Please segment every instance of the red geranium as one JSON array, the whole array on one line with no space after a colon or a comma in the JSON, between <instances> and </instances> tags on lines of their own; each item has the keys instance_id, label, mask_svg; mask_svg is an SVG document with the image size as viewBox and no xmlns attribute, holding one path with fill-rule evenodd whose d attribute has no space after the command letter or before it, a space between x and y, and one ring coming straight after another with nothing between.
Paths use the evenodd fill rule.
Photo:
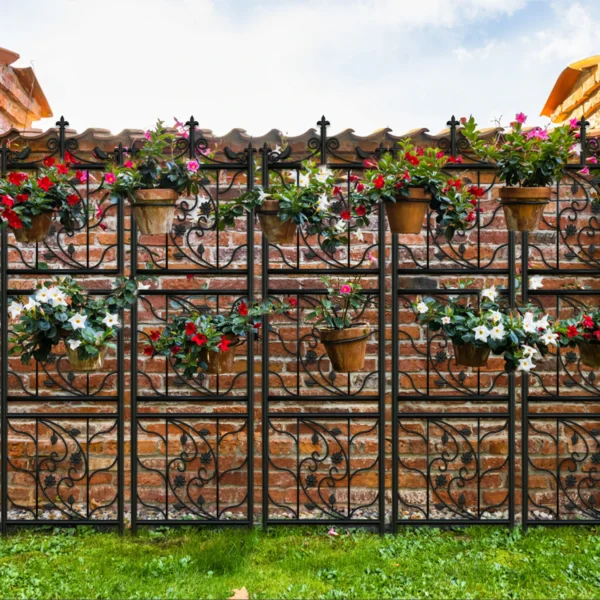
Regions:
<instances>
[{"instance_id":1,"label":"red geranium","mask_svg":"<svg viewBox=\"0 0 600 600\"><path fill-rule=\"evenodd\" d=\"M59 173L65 175L69 173L69 169L67 165L65 164L61 164L59 165L58 165L57 169Z\"/></svg>"},{"instance_id":2,"label":"red geranium","mask_svg":"<svg viewBox=\"0 0 600 600\"><path fill-rule=\"evenodd\" d=\"M485 191L483 188L473 185L468 188L468 192L478 198L482 197L485 193Z\"/></svg>"},{"instance_id":3,"label":"red geranium","mask_svg":"<svg viewBox=\"0 0 600 600\"><path fill-rule=\"evenodd\" d=\"M161 336L161 332L158 330L154 330L150 332L150 336L149 336L152 341L157 341Z\"/></svg>"},{"instance_id":4,"label":"red geranium","mask_svg":"<svg viewBox=\"0 0 600 600\"><path fill-rule=\"evenodd\" d=\"M17 202L22 203L27 201L29 197L27 194L21 193L22 194L17 194L16 197Z\"/></svg>"},{"instance_id":5,"label":"red geranium","mask_svg":"<svg viewBox=\"0 0 600 600\"><path fill-rule=\"evenodd\" d=\"M243 301L239 304L238 309L238 314L241 316L247 316L248 314L248 309L246 303Z\"/></svg>"},{"instance_id":6,"label":"red geranium","mask_svg":"<svg viewBox=\"0 0 600 600\"><path fill-rule=\"evenodd\" d=\"M261 326L261 324L262 323L258 322L254 324L253 327L258 330Z\"/></svg>"},{"instance_id":7,"label":"red geranium","mask_svg":"<svg viewBox=\"0 0 600 600\"><path fill-rule=\"evenodd\" d=\"M48 176L44 176L43 178L37 180L38 186L44 190L44 191L48 192L50 188L51 188L55 185L52 181Z\"/></svg>"},{"instance_id":8,"label":"red geranium","mask_svg":"<svg viewBox=\"0 0 600 600\"><path fill-rule=\"evenodd\" d=\"M362 217L366 215L366 209L364 206L360 205L357 207L356 207L355 211L358 216Z\"/></svg>"},{"instance_id":9,"label":"red geranium","mask_svg":"<svg viewBox=\"0 0 600 600\"><path fill-rule=\"evenodd\" d=\"M466 221L470 223L474 222L476 218L476 214L475 211L471 211L468 215L467 214Z\"/></svg>"},{"instance_id":10,"label":"red geranium","mask_svg":"<svg viewBox=\"0 0 600 600\"><path fill-rule=\"evenodd\" d=\"M196 333L197 329L195 323L191 322L187 322L185 326L185 331L186 335L190 336Z\"/></svg>"},{"instance_id":11,"label":"red geranium","mask_svg":"<svg viewBox=\"0 0 600 600\"><path fill-rule=\"evenodd\" d=\"M202 334L195 334L190 340L199 346L200 346L206 343L207 339L206 335Z\"/></svg>"},{"instance_id":12,"label":"red geranium","mask_svg":"<svg viewBox=\"0 0 600 600\"><path fill-rule=\"evenodd\" d=\"M336 185L337 186L334 186L332 193L334 195L338 195L342 193L342 191L340 187Z\"/></svg>"},{"instance_id":13,"label":"red geranium","mask_svg":"<svg viewBox=\"0 0 600 600\"><path fill-rule=\"evenodd\" d=\"M357 193L358 192L362 192L363 191L365 187L363 183L359 183L356 188Z\"/></svg>"},{"instance_id":14,"label":"red geranium","mask_svg":"<svg viewBox=\"0 0 600 600\"><path fill-rule=\"evenodd\" d=\"M222 336L220 342L217 346L220 350L224 352L229 350L229 346L231 342L224 336Z\"/></svg>"},{"instance_id":15,"label":"red geranium","mask_svg":"<svg viewBox=\"0 0 600 600\"><path fill-rule=\"evenodd\" d=\"M154 348L151 346L146 346L144 349L144 354L147 356L153 356L154 354Z\"/></svg>"},{"instance_id":16,"label":"red geranium","mask_svg":"<svg viewBox=\"0 0 600 600\"><path fill-rule=\"evenodd\" d=\"M570 338L576 337L579 333L577 327L573 325L570 325L567 330L567 336Z\"/></svg>"},{"instance_id":17,"label":"red geranium","mask_svg":"<svg viewBox=\"0 0 600 600\"><path fill-rule=\"evenodd\" d=\"M15 211L10 208L6 208L3 212L2 215L7 221L10 228L15 229L20 229L24 226L19 216Z\"/></svg>"},{"instance_id":18,"label":"red geranium","mask_svg":"<svg viewBox=\"0 0 600 600\"><path fill-rule=\"evenodd\" d=\"M291 297L287 299L289 303L292 307L296 307L298 303L296 298Z\"/></svg>"},{"instance_id":19,"label":"red geranium","mask_svg":"<svg viewBox=\"0 0 600 600\"><path fill-rule=\"evenodd\" d=\"M382 189L385 185L385 180L382 174L380 174L374 179L373 183L375 188L378 189Z\"/></svg>"},{"instance_id":20,"label":"red geranium","mask_svg":"<svg viewBox=\"0 0 600 600\"><path fill-rule=\"evenodd\" d=\"M348 221L351 219L351 214L349 210L345 210L340 213L341 220Z\"/></svg>"},{"instance_id":21,"label":"red geranium","mask_svg":"<svg viewBox=\"0 0 600 600\"><path fill-rule=\"evenodd\" d=\"M46 157L43 162L44 166L49 167L50 167L54 166L56 162L54 158L52 157Z\"/></svg>"},{"instance_id":22,"label":"red geranium","mask_svg":"<svg viewBox=\"0 0 600 600\"><path fill-rule=\"evenodd\" d=\"M177 354L181 349L181 347L177 345L174 345L171 349L171 353L173 354Z\"/></svg>"},{"instance_id":23,"label":"red geranium","mask_svg":"<svg viewBox=\"0 0 600 600\"><path fill-rule=\"evenodd\" d=\"M354 175L350 175L349 181L353 183L359 181L359 177L358 176L353 174Z\"/></svg>"},{"instance_id":24,"label":"red geranium","mask_svg":"<svg viewBox=\"0 0 600 600\"><path fill-rule=\"evenodd\" d=\"M582 321L583 326L586 328L593 328L594 326L594 320L588 315L584 315Z\"/></svg>"},{"instance_id":25,"label":"red geranium","mask_svg":"<svg viewBox=\"0 0 600 600\"><path fill-rule=\"evenodd\" d=\"M79 201L80 199L78 195L76 194L71 194L67 196L67 201L70 206L72 206L76 205Z\"/></svg>"},{"instance_id":26,"label":"red geranium","mask_svg":"<svg viewBox=\"0 0 600 600\"><path fill-rule=\"evenodd\" d=\"M23 184L28 178L28 174L21 172L10 172L7 178L9 182L13 185L19 186Z\"/></svg>"},{"instance_id":27,"label":"red geranium","mask_svg":"<svg viewBox=\"0 0 600 600\"><path fill-rule=\"evenodd\" d=\"M1 204L9 208L13 208L15 203L13 199L9 196L5 194L2 198Z\"/></svg>"}]
</instances>

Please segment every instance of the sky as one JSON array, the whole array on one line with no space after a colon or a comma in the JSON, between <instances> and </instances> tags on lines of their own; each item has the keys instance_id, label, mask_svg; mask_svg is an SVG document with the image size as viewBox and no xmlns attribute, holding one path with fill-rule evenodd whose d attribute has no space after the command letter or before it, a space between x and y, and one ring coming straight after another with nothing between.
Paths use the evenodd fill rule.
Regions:
<instances>
[{"instance_id":1,"label":"sky","mask_svg":"<svg viewBox=\"0 0 600 600\"><path fill-rule=\"evenodd\" d=\"M78 132L94 126L117 132L125 128L148 128L160 117L168 124L194 116L202 127L220 135L237 126L257 137L275 128L292 137L312 128L323 113L331 123L331 134L349 127L361 136L387 126L397 134L423 126L436 134L451 116L475 116L481 127L493 126L497 120L507 124L518 111L529 115L528 124L546 124L548 119L538 116L560 72L572 62L600 52L598 0L18 0L0 0L0 45L22 55L16 66L33 66L56 118L36 122L34 127L47 128L63 115Z\"/></svg>"}]
</instances>

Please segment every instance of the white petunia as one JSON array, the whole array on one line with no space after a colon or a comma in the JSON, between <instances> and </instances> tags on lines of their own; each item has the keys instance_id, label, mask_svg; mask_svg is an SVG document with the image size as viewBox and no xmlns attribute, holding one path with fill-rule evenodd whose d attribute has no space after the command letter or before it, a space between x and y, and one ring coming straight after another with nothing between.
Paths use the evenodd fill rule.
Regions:
<instances>
[{"instance_id":1,"label":"white petunia","mask_svg":"<svg viewBox=\"0 0 600 600\"><path fill-rule=\"evenodd\" d=\"M363 230L359 228L355 231L356 238L358 242L363 242L364 240Z\"/></svg>"},{"instance_id":2,"label":"white petunia","mask_svg":"<svg viewBox=\"0 0 600 600\"><path fill-rule=\"evenodd\" d=\"M329 178L333 177L333 172L324 165L322 165L319 169L319 171L315 177L318 182L322 183L326 183Z\"/></svg>"},{"instance_id":3,"label":"white petunia","mask_svg":"<svg viewBox=\"0 0 600 600\"><path fill-rule=\"evenodd\" d=\"M119 326L119 324L118 315L114 314L114 315L107 313L105 317L102 321L102 323L103 323L109 327L118 326Z\"/></svg>"},{"instance_id":4,"label":"white petunia","mask_svg":"<svg viewBox=\"0 0 600 600\"><path fill-rule=\"evenodd\" d=\"M536 348L524 344L521 348L522 348L523 357L528 358L533 358L540 353L538 351Z\"/></svg>"},{"instance_id":5,"label":"white petunia","mask_svg":"<svg viewBox=\"0 0 600 600\"><path fill-rule=\"evenodd\" d=\"M496 289L494 285L489 288L485 288L487 289L482 290L481 295L484 298L486 298L492 301L494 301L497 295Z\"/></svg>"},{"instance_id":6,"label":"white petunia","mask_svg":"<svg viewBox=\"0 0 600 600\"><path fill-rule=\"evenodd\" d=\"M87 317L87 315L77 314L67 320L70 322L74 330L81 329L85 329Z\"/></svg>"},{"instance_id":7,"label":"white petunia","mask_svg":"<svg viewBox=\"0 0 600 600\"><path fill-rule=\"evenodd\" d=\"M262 188L258 188L259 195L257 200L262 203L266 198L270 197L270 194L266 193L265 192Z\"/></svg>"},{"instance_id":8,"label":"white petunia","mask_svg":"<svg viewBox=\"0 0 600 600\"><path fill-rule=\"evenodd\" d=\"M497 323L502 320L503 316L501 312L496 310L492 310L487 313L487 318L491 320L492 322Z\"/></svg>"},{"instance_id":9,"label":"white petunia","mask_svg":"<svg viewBox=\"0 0 600 600\"><path fill-rule=\"evenodd\" d=\"M535 327L539 330L539 329L546 330L549 326L549 324L548 319L549 319L548 315L544 315L542 318L534 322Z\"/></svg>"},{"instance_id":10,"label":"white petunia","mask_svg":"<svg viewBox=\"0 0 600 600\"><path fill-rule=\"evenodd\" d=\"M299 187L307 187L310 183L310 175L306 173L301 173L298 179L298 183Z\"/></svg>"},{"instance_id":11,"label":"white petunia","mask_svg":"<svg viewBox=\"0 0 600 600\"><path fill-rule=\"evenodd\" d=\"M318 200L316 209L319 211L326 211L330 206L330 202L327 196L328 195L324 193L320 195Z\"/></svg>"},{"instance_id":12,"label":"white petunia","mask_svg":"<svg viewBox=\"0 0 600 600\"><path fill-rule=\"evenodd\" d=\"M57 288L49 288L50 298L50 302L53 307L62 306L68 306L66 299L66 294Z\"/></svg>"},{"instance_id":13,"label":"white petunia","mask_svg":"<svg viewBox=\"0 0 600 600\"><path fill-rule=\"evenodd\" d=\"M446 325L451 323L451 318L448 316L443 316L441 320L443 322L441 323Z\"/></svg>"},{"instance_id":14,"label":"white petunia","mask_svg":"<svg viewBox=\"0 0 600 600\"><path fill-rule=\"evenodd\" d=\"M425 302L422 301L418 303L416 307L418 312L422 314L424 314L428 312L429 311L429 307L428 306Z\"/></svg>"},{"instance_id":15,"label":"white petunia","mask_svg":"<svg viewBox=\"0 0 600 600\"><path fill-rule=\"evenodd\" d=\"M50 302L50 294L48 289L46 288L41 288L36 292L35 297L36 301L40 303L46 303Z\"/></svg>"},{"instance_id":16,"label":"white petunia","mask_svg":"<svg viewBox=\"0 0 600 600\"><path fill-rule=\"evenodd\" d=\"M67 341L71 350L75 350L83 343L79 340L75 339L71 339Z\"/></svg>"},{"instance_id":17,"label":"white petunia","mask_svg":"<svg viewBox=\"0 0 600 600\"><path fill-rule=\"evenodd\" d=\"M535 368L535 365L529 357L524 358L520 359L519 358L517 370L520 371L526 372L528 373L531 369Z\"/></svg>"},{"instance_id":18,"label":"white petunia","mask_svg":"<svg viewBox=\"0 0 600 600\"><path fill-rule=\"evenodd\" d=\"M346 230L347 224L345 220L340 219L336 224L334 228L336 232L341 233L342 233Z\"/></svg>"},{"instance_id":19,"label":"white petunia","mask_svg":"<svg viewBox=\"0 0 600 600\"><path fill-rule=\"evenodd\" d=\"M478 340L487 343L488 338L490 334L491 333L489 329L483 325L481 325L473 329L473 331L475 335L475 340Z\"/></svg>"},{"instance_id":20,"label":"white petunia","mask_svg":"<svg viewBox=\"0 0 600 600\"><path fill-rule=\"evenodd\" d=\"M493 327L490 334L492 339L497 340L501 340L506 336L506 332L503 324L500 324Z\"/></svg>"},{"instance_id":21,"label":"white petunia","mask_svg":"<svg viewBox=\"0 0 600 600\"><path fill-rule=\"evenodd\" d=\"M150 289L151 286L148 283L147 285L142 283L138 283L137 285L137 289L140 290L146 290Z\"/></svg>"},{"instance_id":22,"label":"white petunia","mask_svg":"<svg viewBox=\"0 0 600 600\"><path fill-rule=\"evenodd\" d=\"M8 312L9 312L12 319L13 319L21 315L23 310L23 305L20 303L16 302L12 302L8 307Z\"/></svg>"},{"instance_id":23,"label":"white petunia","mask_svg":"<svg viewBox=\"0 0 600 600\"><path fill-rule=\"evenodd\" d=\"M543 280L542 276L537 275L535 276L529 277L529 289L534 290L535 290L539 289L543 287Z\"/></svg>"},{"instance_id":24,"label":"white petunia","mask_svg":"<svg viewBox=\"0 0 600 600\"><path fill-rule=\"evenodd\" d=\"M30 297L27 302L23 307L24 310L29 311L35 310L35 308L39 306L39 303L32 297Z\"/></svg>"},{"instance_id":25,"label":"white petunia","mask_svg":"<svg viewBox=\"0 0 600 600\"><path fill-rule=\"evenodd\" d=\"M540 335L540 340L546 345L552 345L557 346L557 339L559 338L559 334L549 331L548 331L541 336Z\"/></svg>"}]
</instances>

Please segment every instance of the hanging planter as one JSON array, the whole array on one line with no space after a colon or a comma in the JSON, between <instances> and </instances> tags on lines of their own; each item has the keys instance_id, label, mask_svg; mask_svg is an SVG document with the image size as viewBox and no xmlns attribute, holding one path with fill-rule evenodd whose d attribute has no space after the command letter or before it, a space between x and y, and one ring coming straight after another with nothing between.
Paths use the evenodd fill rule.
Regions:
<instances>
[{"instance_id":1,"label":"hanging planter","mask_svg":"<svg viewBox=\"0 0 600 600\"><path fill-rule=\"evenodd\" d=\"M500 189L500 200L504 213L508 230L512 231L527 232L536 230L543 213L545 207L549 202L551 192L550 188L544 187L505 187Z\"/></svg>"},{"instance_id":2,"label":"hanging planter","mask_svg":"<svg viewBox=\"0 0 600 600\"><path fill-rule=\"evenodd\" d=\"M265 200L261 206L256 209L262 232L271 244L290 244L295 241L297 229L297 224L290 219L286 221L282 221L278 214L280 204L279 200Z\"/></svg>"},{"instance_id":3,"label":"hanging planter","mask_svg":"<svg viewBox=\"0 0 600 600\"><path fill-rule=\"evenodd\" d=\"M51 226L53 215L53 211L48 211L31 217L31 227L28 228L24 227L13 230L15 238L18 242L23 243L41 242L45 240L48 235Z\"/></svg>"},{"instance_id":4,"label":"hanging planter","mask_svg":"<svg viewBox=\"0 0 600 600\"><path fill-rule=\"evenodd\" d=\"M67 346L67 356L73 371L86 372L93 372L102 370L104 366L104 360L107 352L107 348L103 347L99 349L99 353L96 357L81 358L77 349L73 350Z\"/></svg>"},{"instance_id":5,"label":"hanging planter","mask_svg":"<svg viewBox=\"0 0 600 600\"><path fill-rule=\"evenodd\" d=\"M431 199L431 194L427 193L424 188L418 187L410 188L410 196L396 195L395 202L388 201L384 202L384 207L392 234L417 234L421 232L425 215Z\"/></svg>"},{"instance_id":6,"label":"hanging planter","mask_svg":"<svg viewBox=\"0 0 600 600\"><path fill-rule=\"evenodd\" d=\"M170 232L175 215L176 202L179 196L176 190L155 188L155 189L136 190L133 193L136 203L132 205L132 211L141 234L146 235L155 235L166 234Z\"/></svg>"},{"instance_id":7,"label":"hanging planter","mask_svg":"<svg viewBox=\"0 0 600 600\"><path fill-rule=\"evenodd\" d=\"M331 362L333 371L347 373L361 371L364 369L364 365L366 352L367 339L371 333L371 328L364 323L352 324L349 328L343 329L319 329L319 333L321 341Z\"/></svg>"},{"instance_id":8,"label":"hanging planter","mask_svg":"<svg viewBox=\"0 0 600 600\"><path fill-rule=\"evenodd\" d=\"M581 358L581 362L585 365L592 368L600 368L600 341L578 341L577 346L579 350Z\"/></svg>"},{"instance_id":9,"label":"hanging planter","mask_svg":"<svg viewBox=\"0 0 600 600\"><path fill-rule=\"evenodd\" d=\"M200 360L207 365L205 372L211 374L216 374L229 373L233 372L236 347L240 344L239 336L232 334L225 334L224 337L229 343L229 349L213 351L203 347L200 351Z\"/></svg>"},{"instance_id":10,"label":"hanging planter","mask_svg":"<svg viewBox=\"0 0 600 600\"><path fill-rule=\"evenodd\" d=\"M477 346L471 343L459 344L453 344L455 358L457 365L461 366L477 368L486 366L490 355L490 346Z\"/></svg>"}]
</instances>

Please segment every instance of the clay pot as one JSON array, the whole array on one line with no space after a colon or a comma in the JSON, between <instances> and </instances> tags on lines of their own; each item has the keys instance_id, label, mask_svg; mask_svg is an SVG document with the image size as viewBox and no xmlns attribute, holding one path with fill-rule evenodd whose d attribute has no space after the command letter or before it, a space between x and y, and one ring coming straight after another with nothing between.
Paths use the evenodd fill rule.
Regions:
<instances>
[{"instance_id":1,"label":"clay pot","mask_svg":"<svg viewBox=\"0 0 600 600\"><path fill-rule=\"evenodd\" d=\"M457 365L469 367L481 367L486 366L490 353L490 348L485 346L481 347L476 346L470 343L460 344L462 345L453 344L455 358Z\"/></svg>"},{"instance_id":2,"label":"clay pot","mask_svg":"<svg viewBox=\"0 0 600 600\"><path fill-rule=\"evenodd\" d=\"M271 244L293 244L296 238L297 224L290 220L283 222L277 215L279 208L279 200L265 200L260 208L256 209L262 232Z\"/></svg>"},{"instance_id":3,"label":"clay pot","mask_svg":"<svg viewBox=\"0 0 600 600\"><path fill-rule=\"evenodd\" d=\"M132 205L132 211L141 234L148 235L153 235L166 234L170 232L175 215L175 204L179 196L175 190L169 189L149 189L145 190L137 190L133 193L137 203Z\"/></svg>"},{"instance_id":4,"label":"clay pot","mask_svg":"<svg viewBox=\"0 0 600 600\"><path fill-rule=\"evenodd\" d=\"M67 345L66 349L69 362L73 371L89 372L102 370L104 365L104 361L107 351L106 347L101 348L98 355L95 357L84 359L80 359L79 356L78 349L72 350Z\"/></svg>"},{"instance_id":5,"label":"clay pot","mask_svg":"<svg viewBox=\"0 0 600 600\"><path fill-rule=\"evenodd\" d=\"M49 211L36 215L31 218L32 224L30 228L24 228L12 230L17 241L22 243L37 242L44 241L48 235L52 223L53 211Z\"/></svg>"},{"instance_id":6,"label":"clay pot","mask_svg":"<svg viewBox=\"0 0 600 600\"><path fill-rule=\"evenodd\" d=\"M396 196L396 202L385 202L384 205L391 232L395 234L417 234L421 232L425 215L429 204L431 200L431 194L425 192L424 188L415 187L410 189L410 196L408 197L401 195Z\"/></svg>"},{"instance_id":7,"label":"clay pot","mask_svg":"<svg viewBox=\"0 0 600 600\"><path fill-rule=\"evenodd\" d=\"M213 374L229 373L233 372L236 346L240 343L239 337L233 334L225 334L224 337L230 341L230 349L224 352L219 350L215 352L202 348L200 352L200 360L207 364L206 373Z\"/></svg>"},{"instance_id":8,"label":"clay pot","mask_svg":"<svg viewBox=\"0 0 600 600\"><path fill-rule=\"evenodd\" d=\"M579 349L582 363L587 366L593 368L600 368L600 341L592 341L590 342L578 341L577 345Z\"/></svg>"},{"instance_id":9,"label":"clay pot","mask_svg":"<svg viewBox=\"0 0 600 600\"><path fill-rule=\"evenodd\" d=\"M550 188L540 187L505 187L500 189L500 202L504 211L507 227L509 231L533 231L537 228L545 207L549 202L551 192Z\"/></svg>"},{"instance_id":10,"label":"clay pot","mask_svg":"<svg viewBox=\"0 0 600 600\"><path fill-rule=\"evenodd\" d=\"M341 330L327 328L319 330L320 339L324 346L332 365L333 371L345 373L363 371L367 344L367 339L371 332L371 328L363 323L353 325L349 328Z\"/></svg>"}]
</instances>

